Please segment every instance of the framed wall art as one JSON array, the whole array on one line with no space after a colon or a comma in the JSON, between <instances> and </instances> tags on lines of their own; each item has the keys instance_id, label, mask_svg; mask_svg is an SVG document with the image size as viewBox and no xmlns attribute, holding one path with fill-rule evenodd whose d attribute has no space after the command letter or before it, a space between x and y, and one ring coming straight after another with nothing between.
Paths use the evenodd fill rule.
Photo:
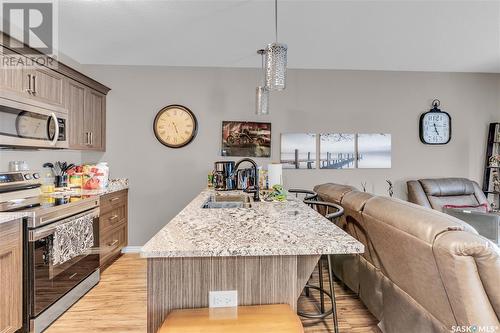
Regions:
<instances>
[{"instance_id":1,"label":"framed wall art","mask_svg":"<svg viewBox=\"0 0 500 333\"><path fill-rule=\"evenodd\" d=\"M221 155L224 156L260 157L271 157L271 123L257 122L227 121L222 121L222 140Z\"/></svg>"}]
</instances>

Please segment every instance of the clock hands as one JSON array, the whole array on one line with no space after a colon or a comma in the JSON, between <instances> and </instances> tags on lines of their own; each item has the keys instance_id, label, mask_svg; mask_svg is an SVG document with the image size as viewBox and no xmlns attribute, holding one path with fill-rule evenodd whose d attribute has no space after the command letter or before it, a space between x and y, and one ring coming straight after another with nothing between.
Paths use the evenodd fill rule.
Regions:
<instances>
[{"instance_id":1,"label":"clock hands","mask_svg":"<svg viewBox=\"0 0 500 333\"><path fill-rule=\"evenodd\" d=\"M173 126L177 135L178 133L179 135L177 127L175 123L176 122L172 122Z\"/></svg>"},{"instance_id":2,"label":"clock hands","mask_svg":"<svg viewBox=\"0 0 500 333\"><path fill-rule=\"evenodd\" d=\"M437 128L437 126L434 122L433 126L434 124L434 128L437 135L439 135L439 132Z\"/></svg>"}]
</instances>

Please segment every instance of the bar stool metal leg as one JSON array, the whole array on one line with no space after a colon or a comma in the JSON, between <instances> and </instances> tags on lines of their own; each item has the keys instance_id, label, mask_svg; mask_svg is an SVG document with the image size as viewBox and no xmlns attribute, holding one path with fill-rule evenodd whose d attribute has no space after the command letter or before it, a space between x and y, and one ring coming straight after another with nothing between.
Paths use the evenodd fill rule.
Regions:
<instances>
[{"instance_id":1,"label":"bar stool metal leg","mask_svg":"<svg viewBox=\"0 0 500 333\"><path fill-rule=\"evenodd\" d=\"M324 290L323 277L322 263L322 259L321 257L318 263L319 284L320 290ZM320 311L321 313L325 313L324 298L324 293L322 292L320 292Z\"/></svg>"},{"instance_id":2,"label":"bar stool metal leg","mask_svg":"<svg viewBox=\"0 0 500 333\"><path fill-rule=\"evenodd\" d=\"M339 333L338 326L338 315L336 305L336 299L334 289L332 267L333 267L331 261L331 255L327 255L328 267L329 284L332 304L332 314L333 318L334 330L335 333Z\"/></svg>"}]
</instances>

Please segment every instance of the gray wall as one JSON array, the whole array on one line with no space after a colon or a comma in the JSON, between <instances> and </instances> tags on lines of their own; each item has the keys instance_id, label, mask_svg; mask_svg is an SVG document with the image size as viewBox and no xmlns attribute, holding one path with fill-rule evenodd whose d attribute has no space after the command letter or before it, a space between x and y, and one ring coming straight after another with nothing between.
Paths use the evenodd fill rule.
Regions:
<instances>
[{"instance_id":1,"label":"gray wall","mask_svg":"<svg viewBox=\"0 0 500 333\"><path fill-rule=\"evenodd\" d=\"M286 187L310 188L322 182L337 182L358 186L365 180L370 191L380 194L386 194L385 178L395 181L396 196L406 198L404 183L409 178L453 176L469 177L481 182L487 127L488 122L500 121L499 106L499 76L482 74L305 70L289 70L287 90L271 95L271 115L267 117L254 115L254 92L259 79L258 71L250 69L183 68L112 66L89 66L85 69L90 75L113 89L108 96L107 153L82 153L82 160L89 162L103 160L110 162L111 177L128 177L131 183L129 245L142 245L185 206L206 184L207 173L211 171L213 162L220 159L221 120L255 120L272 122L272 158L258 161L265 164L271 161L279 161L280 132L340 132L391 133L393 142L392 155L392 169L324 170L286 170L284 176ZM181 149L168 149L156 141L152 129L152 122L157 111L167 104L184 104L196 114L199 122L199 134L191 144ZM418 120L421 113L428 110L432 99L438 97L442 102L442 108L453 116L453 139L447 146L427 146L420 143L418 135Z\"/></svg>"}]
</instances>

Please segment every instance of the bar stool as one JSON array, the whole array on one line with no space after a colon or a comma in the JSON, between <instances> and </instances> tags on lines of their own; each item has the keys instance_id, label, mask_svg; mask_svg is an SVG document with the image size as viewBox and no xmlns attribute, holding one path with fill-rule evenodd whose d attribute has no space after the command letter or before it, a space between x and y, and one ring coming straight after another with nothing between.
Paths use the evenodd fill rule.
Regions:
<instances>
[{"instance_id":1,"label":"bar stool","mask_svg":"<svg viewBox=\"0 0 500 333\"><path fill-rule=\"evenodd\" d=\"M333 318L334 332L338 333L338 324L335 295L334 290L331 257L330 255L326 255L327 261L327 266L329 282L329 291L324 290L323 275L323 265L322 260L325 256L321 257L317 264L319 276L319 286L312 285L308 282L305 287L307 298L309 295L307 289L313 289L319 291L320 295L320 309L319 313L308 313L299 311L298 315L306 318L323 319L331 315ZM344 209L340 206L332 203L313 200L304 200L304 203L308 205L312 208L322 213L322 215L333 223L338 218L344 214ZM331 310L325 311L324 299L325 295L330 298L332 306Z\"/></svg>"},{"instance_id":2,"label":"bar stool","mask_svg":"<svg viewBox=\"0 0 500 333\"><path fill-rule=\"evenodd\" d=\"M302 196L304 201L317 200L318 198L318 194L313 191L309 190L299 189L289 189L288 192L291 193L295 194L295 197L298 198L300 194Z\"/></svg>"},{"instance_id":3,"label":"bar stool","mask_svg":"<svg viewBox=\"0 0 500 333\"><path fill-rule=\"evenodd\" d=\"M315 192L310 190L300 189L289 189L288 192L291 193L295 194L296 199L297 198L301 197L303 201L303 202L308 201L314 200L318 200L318 194ZM309 288L305 287L305 289L304 289L306 297L310 297L310 293Z\"/></svg>"}]
</instances>

